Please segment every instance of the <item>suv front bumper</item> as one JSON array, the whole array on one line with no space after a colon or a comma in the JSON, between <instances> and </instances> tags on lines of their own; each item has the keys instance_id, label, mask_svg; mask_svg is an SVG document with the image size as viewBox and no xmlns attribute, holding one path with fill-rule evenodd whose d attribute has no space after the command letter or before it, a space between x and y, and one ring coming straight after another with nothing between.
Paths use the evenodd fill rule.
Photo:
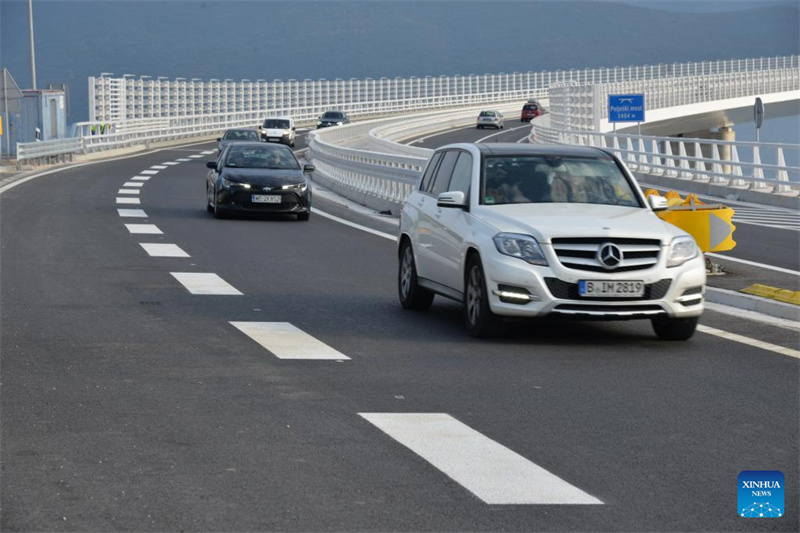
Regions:
<instances>
[{"instance_id":1,"label":"suv front bumper","mask_svg":"<svg viewBox=\"0 0 800 533\"><path fill-rule=\"evenodd\" d=\"M539 317L551 315L587 319L622 320L667 316L671 318L696 317L703 313L706 276L702 253L678 267L666 268L662 258L657 265L645 270L616 273L595 272L567 269L559 264L553 267L531 265L519 259L494 253L490 261L483 261L489 292L489 302L491 310L498 315L518 317ZM645 283L645 293L643 297L606 298L584 297L578 294L578 283L582 280L625 281L641 281Z\"/></svg>"}]
</instances>

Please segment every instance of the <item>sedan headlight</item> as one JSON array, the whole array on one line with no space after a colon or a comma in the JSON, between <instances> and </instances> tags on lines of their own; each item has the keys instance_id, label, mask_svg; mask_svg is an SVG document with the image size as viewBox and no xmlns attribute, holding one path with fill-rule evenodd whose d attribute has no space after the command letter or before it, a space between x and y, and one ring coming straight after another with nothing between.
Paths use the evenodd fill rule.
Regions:
<instances>
[{"instance_id":1,"label":"sedan headlight","mask_svg":"<svg viewBox=\"0 0 800 533\"><path fill-rule=\"evenodd\" d=\"M670 246L670 250L667 265L669 267L675 267L681 265L687 261L694 258L698 255L699 250L693 238L689 235L685 235L674 238Z\"/></svg>"},{"instance_id":2,"label":"sedan headlight","mask_svg":"<svg viewBox=\"0 0 800 533\"><path fill-rule=\"evenodd\" d=\"M303 183L291 184L284 185L280 188L283 190L289 190L303 192L307 189L307 184L308 183L304 182Z\"/></svg>"},{"instance_id":3,"label":"sedan headlight","mask_svg":"<svg viewBox=\"0 0 800 533\"><path fill-rule=\"evenodd\" d=\"M232 181L224 178L222 178L221 182L223 186L223 187L228 188L240 187L245 189L249 189L251 188L250 184L246 184Z\"/></svg>"},{"instance_id":4,"label":"sedan headlight","mask_svg":"<svg viewBox=\"0 0 800 533\"><path fill-rule=\"evenodd\" d=\"M531 264L545 266L549 265L537 241L532 237L527 235L511 233L500 233L493 238L497 250L502 254L521 259Z\"/></svg>"}]
</instances>

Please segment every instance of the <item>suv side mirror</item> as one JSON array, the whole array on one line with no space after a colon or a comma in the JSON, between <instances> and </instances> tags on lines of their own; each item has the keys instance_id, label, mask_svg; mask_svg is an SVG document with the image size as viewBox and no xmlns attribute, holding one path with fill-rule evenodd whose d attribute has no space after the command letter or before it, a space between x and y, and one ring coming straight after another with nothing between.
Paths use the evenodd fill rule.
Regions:
<instances>
[{"instance_id":1,"label":"suv side mirror","mask_svg":"<svg viewBox=\"0 0 800 533\"><path fill-rule=\"evenodd\" d=\"M206 163L206 167L210 169L216 169L217 167L217 162L215 161L207 161Z\"/></svg>"},{"instance_id":2,"label":"suv side mirror","mask_svg":"<svg viewBox=\"0 0 800 533\"><path fill-rule=\"evenodd\" d=\"M221 136L220 138L217 138L217 141L222 141L222 140Z\"/></svg>"},{"instance_id":3,"label":"suv side mirror","mask_svg":"<svg viewBox=\"0 0 800 533\"><path fill-rule=\"evenodd\" d=\"M315 166L310 164L305 164L303 168L303 172L314 172L315 170Z\"/></svg>"},{"instance_id":4,"label":"suv side mirror","mask_svg":"<svg viewBox=\"0 0 800 533\"><path fill-rule=\"evenodd\" d=\"M667 198L653 194L647 196L649 205L653 211L665 211L668 207L668 202Z\"/></svg>"},{"instance_id":5,"label":"suv side mirror","mask_svg":"<svg viewBox=\"0 0 800 533\"><path fill-rule=\"evenodd\" d=\"M467 208L466 195L461 191L449 191L439 194L437 201L437 207L454 208Z\"/></svg>"}]
</instances>

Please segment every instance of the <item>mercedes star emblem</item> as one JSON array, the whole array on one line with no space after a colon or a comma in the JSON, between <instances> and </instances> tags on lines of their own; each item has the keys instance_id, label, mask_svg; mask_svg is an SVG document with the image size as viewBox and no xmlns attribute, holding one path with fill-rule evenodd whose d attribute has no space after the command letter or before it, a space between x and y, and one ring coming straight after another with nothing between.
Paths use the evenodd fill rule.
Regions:
<instances>
[{"instance_id":1,"label":"mercedes star emblem","mask_svg":"<svg viewBox=\"0 0 800 533\"><path fill-rule=\"evenodd\" d=\"M604 243L599 249L597 253L597 259L603 267L610 270L615 268L622 262L623 254L619 247L612 243Z\"/></svg>"}]
</instances>

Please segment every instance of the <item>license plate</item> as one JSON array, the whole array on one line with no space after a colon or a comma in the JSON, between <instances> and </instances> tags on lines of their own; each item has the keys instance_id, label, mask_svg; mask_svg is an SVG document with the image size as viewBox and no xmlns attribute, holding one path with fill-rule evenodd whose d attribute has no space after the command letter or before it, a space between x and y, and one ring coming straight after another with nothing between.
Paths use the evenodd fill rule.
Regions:
<instances>
[{"instance_id":1,"label":"license plate","mask_svg":"<svg viewBox=\"0 0 800 533\"><path fill-rule=\"evenodd\" d=\"M645 285L643 281L610 281L588 280L581 280L579 283L579 294L584 297L640 297L644 295L644 291Z\"/></svg>"},{"instance_id":2,"label":"license plate","mask_svg":"<svg viewBox=\"0 0 800 533\"><path fill-rule=\"evenodd\" d=\"M257 195L253 194L251 201L254 203L281 203L282 199L281 195Z\"/></svg>"},{"instance_id":3,"label":"license plate","mask_svg":"<svg viewBox=\"0 0 800 533\"><path fill-rule=\"evenodd\" d=\"M271 142L279 142L280 140L280 138L276 137L270 137L267 139Z\"/></svg>"}]
</instances>

